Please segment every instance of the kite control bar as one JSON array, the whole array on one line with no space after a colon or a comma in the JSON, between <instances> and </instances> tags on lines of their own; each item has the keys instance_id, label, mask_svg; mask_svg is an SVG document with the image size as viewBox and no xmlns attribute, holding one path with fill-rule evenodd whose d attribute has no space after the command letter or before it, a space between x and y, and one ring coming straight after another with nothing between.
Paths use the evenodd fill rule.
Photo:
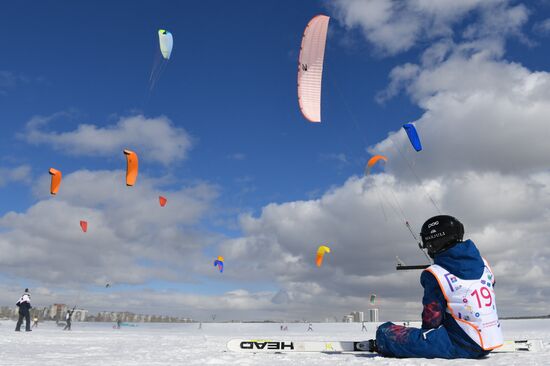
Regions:
<instances>
[{"instance_id":1,"label":"kite control bar","mask_svg":"<svg viewBox=\"0 0 550 366\"><path fill-rule=\"evenodd\" d=\"M424 265L403 265L399 264L396 266L396 270L422 270L427 268L431 265L428 264Z\"/></svg>"}]
</instances>

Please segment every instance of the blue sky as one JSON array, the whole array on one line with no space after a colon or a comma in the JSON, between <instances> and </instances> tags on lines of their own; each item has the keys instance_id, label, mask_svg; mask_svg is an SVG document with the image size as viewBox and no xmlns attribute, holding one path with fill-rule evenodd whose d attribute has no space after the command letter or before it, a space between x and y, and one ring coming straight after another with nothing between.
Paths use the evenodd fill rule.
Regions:
<instances>
[{"instance_id":1,"label":"blue sky","mask_svg":"<svg viewBox=\"0 0 550 366\"><path fill-rule=\"evenodd\" d=\"M181 302L194 316L202 316L201 308L215 296L235 299L225 304L233 316L242 317L243 306L258 317L302 317L310 311L318 317L331 316L313 304L325 307L329 313L362 305L360 292L385 291L372 287L371 276L391 276L395 254L415 262L423 260L401 223L381 220L380 204L392 205L377 198L360 208L353 205L379 195L373 182L362 178L365 163L374 151L390 156L387 172L378 178L390 182L409 218L417 227L434 212L424 193L434 195L445 212L458 212L481 238L508 218L481 219L463 207L490 186L484 173L504 174L503 182L526 173L545 173L544 162L531 157L536 141L515 151L518 165L503 162L508 146L498 143L517 133L518 120L503 121L510 109L495 107L495 116L482 112L465 117L467 111L488 109L490 104L468 105L469 96L514 89L536 76L546 80L550 6L546 1L525 2L504 0L460 6L446 1L441 7L413 9L399 1L257 1L75 2L65 1L4 4L0 19L0 126L0 174L0 246L6 254L0 292L14 296L26 282L39 289L42 303L65 300L74 291L91 291L85 305L95 309L116 306L93 296L102 280L118 283L112 291L132 292L142 305L116 304L119 309L148 310L168 288L180 290ZM320 13L331 16L324 66L322 124L307 123L299 111L296 93L297 60L303 29L311 17ZM157 29L167 29L175 36L172 57L152 92L148 80L155 57L159 57ZM60 134L78 134L82 125L89 125L120 141L104 148L94 140L96 154L61 139ZM111 188L124 171L123 147L140 152L140 175L137 189ZM165 126L165 143L136 136L137 146L124 145L127 132L117 123L130 120L141 126ZM340 247L325 273L314 272L306 257L327 240ZM398 130L405 122L416 122L425 138L428 151L416 155ZM71 214L90 217L90 231L85 239L65 231L63 224ZM47 195L47 171L52 166L64 171L61 193L53 199ZM397 279L386 293L388 308L397 309L399 302L415 300L416 292L400 292ZM369 276L353 297L336 285L347 280L345 275ZM390 146L396 143L411 161L423 182L414 180ZM465 187L454 174L478 174L475 187L454 197L447 192ZM205 267L220 252L229 259L223 277ZM523 97L503 95L495 101L511 100L511 107L522 109L524 100L539 101L535 92ZM146 152L176 146L179 140L186 144L164 161ZM290 293L287 307L274 308L270 300L278 290ZM168 196L167 210L159 211L154 200L159 193ZM530 222L521 207L509 208L518 222ZM409 44L402 42L401 28L415 24ZM496 144L486 148L465 137L471 135ZM74 262L70 265L57 258L32 256L43 251ZM378 229L397 235L385 240L372 233ZM521 128L541 137L537 125ZM89 265L88 275L77 274L79 265ZM36 273L26 273L20 267L36 265ZM448 82L463 71L465 81ZM305 287L312 291L310 298L300 298ZM385 91L390 97L382 103L376 99ZM160 292L148 298L143 288ZM496 128L504 134L500 139L491 135ZM523 197L547 197L530 191ZM349 295L349 306L337 301ZM318 300L327 291L335 297ZM458 138L455 128L463 130L464 138ZM435 50L444 50L440 58L434 57ZM416 287L413 281L400 286ZM318 220L326 214L331 221Z\"/></svg>"},{"instance_id":2,"label":"blue sky","mask_svg":"<svg viewBox=\"0 0 550 366\"><path fill-rule=\"evenodd\" d=\"M304 198L311 192L321 191L333 184L340 183L352 174L359 174L366 159L365 144L372 144L415 114L415 108L405 101L396 106L391 103L385 106L375 103L374 96L387 83L387 73L397 61L373 58L367 45L348 47L341 44L344 31L335 20L331 25L331 39L327 49L323 113L325 122L321 125L308 124L301 116L296 101L296 59L304 26L312 15L327 11L322 3L316 2L168 2L161 5L146 2L135 4L120 2L36 4L30 7L12 5L14 10L4 12L2 27L5 33L18 29L15 35L0 40L9 57L3 58L1 67L29 80L19 82L3 96L4 130L2 137L2 157L31 163L37 174L53 165L63 163L65 172L80 168L115 168L122 158L67 157L44 146L31 147L13 138L33 115L47 116L60 111L74 111L78 118L56 121L56 131L71 130L79 123L90 123L102 126L112 123L113 117L130 115L137 111L151 117L166 115L178 126L185 128L197 141L188 160L169 168L180 180L206 180L223 186L222 201L248 209L257 209L268 202ZM175 44L172 59L153 92L148 96L148 78L157 49L157 28L168 28L174 34ZM11 205L22 201L29 204L28 189L11 186L2 191L3 201L9 196ZM329 156L345 154L350 164L339 164ZM164 173L158 166L143 166L143 170L155 174ZM21 19L7 14L25 14L25 22L33 25L21 27ZM251 187L254 191L233 197L242 190ZM1 212L9 211L13 206L4 205ZM230 158L241 153L242 160Z\"/></svg>"}]
</instances>

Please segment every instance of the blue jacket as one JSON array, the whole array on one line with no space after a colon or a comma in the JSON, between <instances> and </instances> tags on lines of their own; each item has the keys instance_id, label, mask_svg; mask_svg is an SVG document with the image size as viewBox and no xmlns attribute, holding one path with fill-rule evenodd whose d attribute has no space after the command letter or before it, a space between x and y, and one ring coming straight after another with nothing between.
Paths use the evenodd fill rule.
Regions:
<instances>
[{"instance_id":1,"label":"blue jacket","mask_svg":"<svg viewBox=\"0 0 550 366\"><path fill-rule=\"evenodd\" d=\"M422 320L422 329L431 329L436 328L442 325L446 328L452 343L461 348L473 353L489 353L482 350L481 347L464 332L450 314L446 313L447 303L436 279L429 271L423 271L420 281L424 289ZM434 263L444 268L451 273L460 278L468 280L481 278L484 268L484 263L478 250L474 243L470 240L466 240L443 252L435 256Z\"/></svg>"}]
</instances>

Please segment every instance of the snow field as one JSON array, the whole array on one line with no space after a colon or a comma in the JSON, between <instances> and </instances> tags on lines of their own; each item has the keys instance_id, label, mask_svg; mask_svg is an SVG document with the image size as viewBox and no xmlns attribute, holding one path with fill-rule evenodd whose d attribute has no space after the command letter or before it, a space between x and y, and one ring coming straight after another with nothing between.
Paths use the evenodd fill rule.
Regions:
<instances>
[{"instance_id":1,"label":"snow field","mask_svg":"<svg viewBox=\"0 0 550 366\"><path fill-rule=\"evenodd\" d=\"M537 320L502 320L506 339L535 338L543 339L546 347L543 353L523 353L493 354L482 360L466 360L390 359L368 354L334 354L312 353L290 354L253 354L226 352L226 342L232 338L288 340L362 340L373 338L375 333L375 324L367 323L368 332L361 332L361 323L313 323L314 332L306 332L308 323L285 323L289 331L280 331L280 323L202 323L202 329L198 329L198 324L139 324L135 327L112 328L113 323L83 323L73 322L73 331L63 331L52 322L43 322L31 332L14 332L15 321L0 321L0 365L41 365L77 365L81 366L98 365L128 366L169 365L313 365L317 366L350 365L487 365L519 365L523 366L538 365L550 365L550 319ZM418 322L410 325L419 326Z\"/></svg>"}]
</instances>

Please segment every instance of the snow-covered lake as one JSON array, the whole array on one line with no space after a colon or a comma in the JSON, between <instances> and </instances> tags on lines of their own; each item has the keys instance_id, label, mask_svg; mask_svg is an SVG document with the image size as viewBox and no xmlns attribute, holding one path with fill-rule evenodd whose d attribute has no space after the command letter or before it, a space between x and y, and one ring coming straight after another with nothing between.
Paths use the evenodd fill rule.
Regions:
<instances>
[{"instance_id":1,"label":"snow-covered lake","mask_svg":"<svg viewBox=\"0 0 550 366\"><path fill-rule=\"evenodd\" d=\"M73 323L73 331L63 331L52 322L42 323L31 332L14 332L15 321L0 321L0 365L43 365L137 365L141 366L156 365L325 365L439 365L443 364L456 365L550 365L550 320L503 320L505 339L539 338L544 340L545 350L541 353L523 353L493 354L482 360L462 360L390 359L364 354L317 354L313 353L291 354L250 354L226 352L226 343L230 338L317 340L365 340L374 336L374 324L367 322L368 332L361 332L361 324L327 323L313 324L314 332L306 332L307 324L287 323L288 331L280 332L280 324L220 324L204 323L199 330L197 324L139 324L134 327L123 327L118 330L112 328L113 324L105 323Z\"/></svg>"}]
</instances>

